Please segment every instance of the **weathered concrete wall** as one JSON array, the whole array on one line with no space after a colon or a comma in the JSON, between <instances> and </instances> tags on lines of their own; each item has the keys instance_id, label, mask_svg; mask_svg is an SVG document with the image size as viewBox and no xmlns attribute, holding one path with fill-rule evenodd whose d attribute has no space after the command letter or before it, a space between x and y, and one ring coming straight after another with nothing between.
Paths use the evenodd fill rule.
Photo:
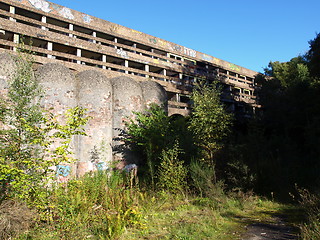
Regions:
<instances>
[{"instance_id":1,"label":"weathered concrete wall","mask_svg":"<svg viewBox=\"0 0 320 240\"><path fill-rule=\"evenodd\" d=\"M105 169L107 165L110 165L112 158L112 151L111 147L112 139L113 117L113 89L110 80L100 72L91 70L87 71L83 71L77 75L78 83L78 105L87 108L90 119L85 129L87 136L78 137L77 154L77 158L81 160L78 165L78 174L81 175L90 168L95 169Z\"/></svg>"},{"instance_id":2,"label":"weathered concrete wall","mask_svg":"<svg viewBox=\"0 0 320 240\"><path fill-rule=\"evenodd\" d=\"M130 162L135 161L132 155L128 154L128 149L124 145L122 138L123 136L122 132L125 127L125 122L130 118L134 116L133 112L142 111L145 107L142 90L140 84L129 77L124 76L120 77L112 78L111 80L113 87L114 94L113 97L113 142L112 146L114 151L114 161L120 161L118 168L122 168L122 162L119 160L126 158Z\"/></svg>"},{"instance_id":3,"label":"weathered concrete wall","mask_svg":"<svg viewBox=\"0 0 320 240\"><path fill-rule=\"evenodd\" d=\"M143 81L145 82L140 82L140 85L142 89L142 92L146 107L152 103L155 103L159 105L166 103L167 97L166 91L164 91L164 89L159 83L152 81Z\"/></svg>"},{"instance_id":4,"label":"weathered concrete wall","mask_svg":"<svg viewBox=\"0 0 320 240\"><path fill-rule=\"evenodd\" d=\"M99 169L106 169L114 159L120 160L125 156L121 153L117 154L113 151L112 146L123 143L114 139L118 137L121 130L125 128L125 121L134 116L133 112L143 111L148 103L154 102L160 104L166 102L166 93L164 89L160 84L153 82L138 82L131 78L127 77L108 78L102 71L88 70L78 73L72 71L63 65L56 63L48 63L38 67L35 71L35 76L40 82L45 92L43 100L43 106L57 114L63 114L67 109L77 106L82 106L88 109L88 114L90 119L85 129L88 136L76 136L73 140L72 147L76 157L79 161L71 166L63 163L57 167L57 174L61 181L66 181L73 175L81 176L88 171L93 171ZM14 74L16 67L14 59L9 54L0 54L0 91L1 95L5 95L8 81ZM59 117L62 122L64 117Z\"/></svg>"},{"instance_id":5,"label":"weathered concrete wall","mask_svg":"<svg viewBox=\"0 0 320 240\"><path fill-rule=\"evenodd\" d=\"M13 76L15 72L17 65L16 67L16 63L11 55L6 53L2 53L4 54L0 54L0 86L1 86L0 90L0 94L4 94L8 85L7 83L8 83Z\"/></svg>"}]
</instances>

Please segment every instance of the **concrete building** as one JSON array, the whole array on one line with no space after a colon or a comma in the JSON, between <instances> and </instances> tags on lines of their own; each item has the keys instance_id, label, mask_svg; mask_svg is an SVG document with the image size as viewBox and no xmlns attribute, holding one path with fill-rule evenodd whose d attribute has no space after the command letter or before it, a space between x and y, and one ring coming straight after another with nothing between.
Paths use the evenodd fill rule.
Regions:
<instances>
[{"instance_id":1,"label":"concrete building","mask_svg":"<svg viewBox=\"0 0 320 240\"><path fill-rule=\"evenodd\" d=\"M71 164L63 163L56 168L59 181L67 181L71 175L81 176L87 172L107 168L111 162L116 160L139 163L122 148L123 144L119 138L121 132L125 126L125 121L133 116L133 111L143 111L151 102L162 103L168 101L168 109L169 115L177 114L184 115L190 114L189 97L194 82L202 79L210 82L218 76L223 88L222 100L226 103L230 110L245 116L257 107L254 89L254 78L257 73L250 70L180 45L122 26L43 0L0 0L0 94L5 95L8 83L14 74L17 65L12 55L23 41L34 54L34 67L35 75L45 90L43 101L44 106L59 114L71 107L78 105L83 106L88 110L88 114L91 118L85 128L88 136L76 136L73 140L73 151L77 162Z\"/></svg>"},{"instance_id":2,"label":"concrete building","mask_svg":"<svg viewBox=\"0 0 320 240\"><path fill-rule=\"evenodd\" d=\"M27 44L31 44L35 57L36 65L41 65L49 63L60 63L77 73L86 70L99 70L108 78L127 76L139 82L152 81L159 83L166 90L170 115L175 114L187 115L189 111L189 94L195 81L202 79L210 81L219 75L223 88L223 100L231 110L246 113L258 107L254 90L254 76L258 73L242 67L177 44L110 22L43 0L0 0L0 52L11 52L16 50L17 44L22 41Z\"/></svg>"}]
</instances>

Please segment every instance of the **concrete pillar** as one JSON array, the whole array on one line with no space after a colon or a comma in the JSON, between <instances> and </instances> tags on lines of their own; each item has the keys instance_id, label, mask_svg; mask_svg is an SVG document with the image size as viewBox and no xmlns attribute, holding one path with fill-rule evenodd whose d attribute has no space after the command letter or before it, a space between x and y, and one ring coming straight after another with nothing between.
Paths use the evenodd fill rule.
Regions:
<instances>
[{"instance_id":1,"label":"concrete pillar","mask_svg":"<svg viewBox=\"0 0 320 240\"><path fill-rule=\"evenodd\" d=\"M14 6L10 6L9 12L13 14L15 14L15 7ZM14 22L17 20L11 17L9 19L10 21L14 21Z\"/></svg>"},{"instance_id":2,"label":"concrete pillar","mask_svg":"<svg viewBox=\"0 0 320 240\"><path fill-rule=\"evenodd\" d=\"M116 43L118 42L116 37L114 40L115 44ZM117 49L117 46L115 46L115 49Z\"/></svg>"},{"instance_id":3,"label":"concrete pillar","mask_svg":"<svg viewBox=\"0 0 320 240\"><path fill-rule=\"evenodd\" d=\"M179 102L180 102L180 94L178 92L176 95L176 101Z\"/></svg>"},{"instance_id":4,"label":"concrete pillar","mask_svg":"<svg viewBox=\"0 0 320 240\"><path fill-rule=\"evenodd\" d=\"M47 45L47 50L52 51L53 49L53 43L52 42L48 42ZM52 58L53 56L49 54L48 53L47 58Z\"/></svg>"},{"instance_id":5,"label":"concrete pillar","mask_svg":"<svg viewBox=\"0 0 320 240\"><path fill-rule=\"evenodd\" d=\"M94 37L96 37L96 32L94 30L92 33L93 38ZM96 40L94 39L91 41L94 43L96 43Z\"/></svg>"},{"instance_id":6,"label":"concrete pillar","mask_svg":"<svg viewBox=\"0 0 320 240\"><path fill-rule=\"evenodd\" d=\"M73 24L69 24L69 30L72 31L74 30L74 28ZM69 37L73 37L73 34L69 33Z\"/></svg>"},{"instance_id":7,"label":"concrete pillar","mask_svg":"<svg viewBox=\"0 0 320 240\"><path fill-rule=\"evenodd\" d=\"M163 69L163 75L166 76L167 76L167 74L166 69Z\"/></svg>"},{"instance_id":8,"label":"concrete pillar","mask_svg":"<svg viewBox=\"0 0 320 240\"><path fill-rule=\"evenodd\" d=\"M81 57L81 49L77 49L77 57ZM79 60L77 60L77 64L81 64L81 61Z\"/></svg>"},{"instance_id":9,"label":"concrete pillar","mask_svg":"<svg viewBox=\"0 0 320 240\"><path fill-rule=\"evenodd\" d=\"M41 21L42 23L46 23L47 18L45 17L47 16L42 16ZM44 26L41 26L42 31L43 30L47 30L48 29Z\"/></svg>"},{"instance_id":10,"label":"concrete pillar","mask_svg":"<svg viewBox=\"0 0 320 240\"><path fill-rule=\"evenodd\" d=\"M132 47L137 48L137 44L135 42L132 46ZM133 51L133 53L136 53L136 51Z\"/></svg>"},{"instance_id":11,"label":"concrete pillar","mask_svg":"<svg viewBox=\"0 0 320 240\"><path fill-rule=\"evenodd\" d=\"M21 43L20 42L20 38L19 34L14 34L13 38L13 42L17 44ZM14 46L13 51L17 51L17 48L15 47Z\"/></svg>"},{"instance_id":12,"label":"concrete pillar","mask_svg":"<svg viewBox=\"0 0 320 240\"><path fill-rule=\"evenodd\" d=\"M106 55L102 55L102 62L104 62L105 63L107 59ZM106 66L104 65L101 67L104 69L106 69Z\"/></svg>"},{"instance_id":13,"label":"concrete pillar","mask_svg":"<svg viewBox=\"0 0 320 240\"><path fill-rule=\"evenodd\" d=\"M166 76L167 76L167 74L166 69L163 69L163 75ZM166 77L165 79L164 77L164 81L167 81Z\"/></svg>"},{"instance_id":14,"label":"concrete pillar","mask_svg":"<svg viewBox=\"0 0 320 240\"><path fill-rule=\"evenodd\" d=\"M145 71L148 72L149 72L149 65L146 64L145 67ZM146 77L149 77L149 75L146 75Z\"/></svg>"},{"instance_id":15,"label":"concrete pillar","mask_svg":"<svg viewBox=\"0 0 320 240\"><path fill-rule=\"evenodd\" d=\"M125 60L125 67L128 68L129 67L129 63L128 60ZM128 70L125 70L125 73L128 74Z\"/></svg>"}]
</instances>

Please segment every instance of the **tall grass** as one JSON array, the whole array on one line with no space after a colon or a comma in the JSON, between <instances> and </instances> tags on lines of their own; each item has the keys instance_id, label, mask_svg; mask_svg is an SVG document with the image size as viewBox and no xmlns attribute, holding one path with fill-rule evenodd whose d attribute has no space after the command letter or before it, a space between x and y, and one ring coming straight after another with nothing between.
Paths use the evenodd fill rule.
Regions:
<instances>
[{"instance_id":1,"label":"tall grass","mask_svg":"<svg viewBox=\"0 0 320 240\"><path fill-rule=\"evenodd\" d=\"M320 195L318 194L312 194L307 190L303 189L303 190L299 189L301 200L300 202L307 215L307 222L301 225L300 226L301 234L301 238L305 240L319 240L320 238Z\"/></svg>"},{"instance_id":2,"label":"tall grass","mask_svg":"<svg viewBox=\"0 0 320 240\"><path fill-rule=\"evenodd\" d=\"M138 201L139 191L136 189L131 189L125 185L121 174L115 172L110 176L101 172L97 172L92 175L88 175L81 179L69 181L65 186L60 186L52 191L49 201L50 204L47 210L50 217L46 223L40 224L36 230L28 235L32 235L32 239L114 239L122 234L126 227L136 225L142 224L142 216L139 208Z\"/></svg>"}]
</instances>

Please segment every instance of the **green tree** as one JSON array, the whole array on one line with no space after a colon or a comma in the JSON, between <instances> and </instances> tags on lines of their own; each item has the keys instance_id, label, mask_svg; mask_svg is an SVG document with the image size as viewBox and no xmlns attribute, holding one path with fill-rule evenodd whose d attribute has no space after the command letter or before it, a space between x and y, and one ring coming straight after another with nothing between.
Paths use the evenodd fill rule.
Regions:
<instances>
[{"instance_id":1,"label":"green tree","mask_svg":"<svg viewBox=\"0 0 320 240\"><path fill-rule=\"evenodd\" d=\"M283 88L287 88L294 85L299 83L308 81L310 80L310 76L306 61L305 61L303 57L299 56L299 57L292 58L289 62L283 62L281 63L277 61L275 62L270 62L268 68L265 68L265 74L280 82L280 83Z\"/></svg>"},{"instance_id":2,"label":"green tree","mask_svg":"<svg viewBox=\"0 0 320 240\"><path fill-rule=\"evenodd\" d=\"M6 197L16 197L31 202L39 195L39 190L47 187L47 180L52 176L50 168L62 162L68 162L72 161L71 154L69 147L73 135L84 135L84 130L81 126L85 125L88 119L85 115L84 109L77 107L67 111L65 124L60 124L54 114L46 111L40 104L43 92L37 80L35 79L32 68L32 59L30 54L24 54L20 53L16 60L17 69L14 76L9 84L8 93L0 98L0 180L2 187L2 199ZM53 143L60 143L53 145Z\"/></svg>"},{"instance_id":3,"label":"green tree","mask_svg":"<svg viewBox=\"0 0 320 240\"><path fill-rule=\"evenodd\" d=\"M130 120L127 124L127 135L125 140L132 150L141 153L143 158L146 159L146 162L140 162L142 169L146 167L148 168L147 172L149 173L153 187L155 183L155 177L156 167L159 162L159 158L161 154L162 150L172 143L172 136L170 133L170 122L169 118L164 110L161 106L155 104L151 104L148 109L144 112L135 112L135 118Z\"/></svg>"},{"instance_id":4,"label":"green tree","mask_svg":"<svg viewBox=\"0 0 320 240\"><path fill-rule=\"evenodd\" d=\"M139 165L140 173L142 172L147 173L150 177L152 182L152 186L155 186L156 177L161 160L163 156L163 151L167 149L173 149L177 141L181 150L179 157L183 163L191 159L195 148L193 144L191 133L187 129L186 119L182 116L178 117L178 116L169 117L162 107L152 103L147 110L143 112L135 114L135 118L129 121L127 125L127 135L125 138L127 146L128 144L131 150L141 155Z\"/></svg>"},{"instance_id":5,"label":"green tree","mask_svg":"<svg viewBox=\"0 0 320 240\"><path fill-rule=\"evenodd\" d=\"M310 72L313 77L320 77L320 33L318 33L316 37L312 40L309 41L309 46L310 44L309 50L306 55L306 59L307 59Z\"/></svg>"},{"instance_id":6,"label":"green tree","mask_svg":"<svg viewBox=\"0 0 320 240\"><path fill-rule=\"evenodd\" d=\"M182 160L179 159L179 155L181 151L177 142L173 147L163 150L162 151L160 158L161 159L159 168L158 173L158 180L157 185L160 189L167 190L174 193L174 192L181 191L186 188L187 171Z\"/></svg>"},{"instance_id":7,"label":"green tree","mask_svg":"<svg viewBox=\"0 0 320 240\"><path fill-rule=\"evenodd\" d=\"M203 82L197 84L194 88L191 98L193 102L193 107L190 120L189 127L194 136L195 143L199 148L203 163L204 162L214 168L216 164L215 154L222 148L224 139L226 138L229 132L232 119L232 114L227 113L220 99L220 91L217 86L217 81L209 85Z\"/></svg>"}]
</instances>

